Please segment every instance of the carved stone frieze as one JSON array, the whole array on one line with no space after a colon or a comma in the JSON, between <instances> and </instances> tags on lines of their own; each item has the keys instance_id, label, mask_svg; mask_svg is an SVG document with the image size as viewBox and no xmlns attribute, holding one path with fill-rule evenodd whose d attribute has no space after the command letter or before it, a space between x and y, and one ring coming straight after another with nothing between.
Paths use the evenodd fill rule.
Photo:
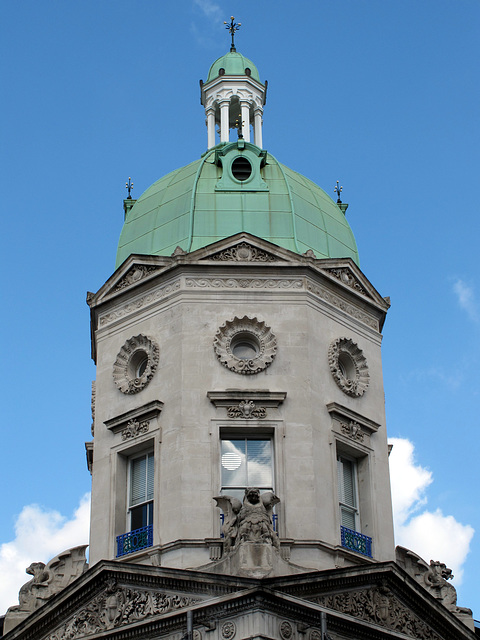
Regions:
<instances>
[{"instance_id":1,"label":"carved stone frieze","mask_svg":"<svg viewBox=\"0 0 480 640\"><path fill-rule=\"evenodd\" d=\"M329 303L343 311L352 317L360 321L373 329L378 330L379 328L378 322L376 319L360 310L355 306L347 302L341 297L336 295L322 287L315 284L313 282L307 281L307 290Z\"/></svg>"},{"instance_id":2,"label":"carved stone frieze","mask_svg":"<svg viewBox=\"0 0 480 640\"><path fill-rule=\"evenodd\" d=\"M144 433L148 432L151 423L147 420L139 422L138 420L132 420L128 422L128 423L126 428L122 430L121 434L124 441L129 439L134 438Z\"/></svg>"},{"instance_id":3,"label":"carved stone frieze","mask_svg":"<svg viewBox=\"0 0 480 640\"><path fill-rule=\"evenodd\" d=\"M155 341L142 334L140 334L127 340L120 350L113 367L113 376L115 384L122 393L127 394L135 394L145 388L153 377L157 367L159 359L159 348Z\"/></svg>"},{"instance_id":4,"label":"carved stone frieze","mask_svg":"<svg viewBox=\"0 0 480 640\"><path fill-rule=\"evenodd\" d=\"M144 296L137 299L115 310L100 317L99 324L102 327L106 326L119 319L131 313L138 312L141 308L166 297L180 289L180 280L177 280Z\"/></svg>"},{"instance_id":5,"label":"carved stone frieze","mask_svg":"<svg viewBox=\"0 0 480 640\"><path fill-rule=\"evenodd\" d=\"M119 291L124 289L138 282L146 277L152 273L159 270L158 267L150 265L133 265L122 278L115 286L115 291Z\"/></svg>"},{"instance_id":6,"label":"carved stone frieze","mask_svg":"<svg viewBox=\"0 0 480 640\"><path fill-rule=\"evenodd\" d=\"M387 628L404 634L410 637L420 640L441 640L441 636L436 633L430 626L402 604L386 586L357 591L350 591L317 597L312 600L323 606Z\"/></svg>"},{"instance_id":7,"label":"carved stone frieze","mask_svg":"<svg viewBox=\"0 0 480 640\"><path fill-rule=\"evenodd\" d=\"M154 591L127 588L119 585L112 579L107 583L106 588L87 605L59 627L44 640L74 640L140 621L150 617L163 614L194 605L199 601L186 596Z\"/></svg>"},{"instance_id":8,"label":"carved stone frieze","mask_svg":"<svg viewBox=\"0 0 480 640\"><path fill-rule=\"evenodd\" d=\"M272 362L275 356L277 347L277 341L270 328L263 321L245 316L241 318L236 317L232 320L226 322L218 330L214 340L214 349L217 357L223 366L236 373L249 375L257 373L267 368Z\"/></svg>"},{"instance_id":9,"label":"carved stone frieze","mask_svg":"<svg viewBox=\"0 0 480 640\"><path fill-rule=\"evenodd\" d=\"M350 421L349 423L341 422L341 428L342 432L350 438L359 442L364 442L364 433L360 424L354 421Z\"/></svg>"},{"instance_id":10,"label":"carved stone frieze","mask_svg":"<svg viewBox=\"0 0 480 640\"><path fill-rule=\"evenodd\" d=\"M247 242L243 242L206 257L207 260L222 261L260 262L264 263L278 261L278 257L266 251L253 246Z\"/></svg>"},{"instance_id":11,"label":"carved stone frieze","mask_svg":"<svg viewBox=\"0 0 480 640\"><path fill-rule=\"evenodd\" d=\"M367 291L364 288L359 281L348 268L337 268L335 269L326 269L325 271L339 280L347 286L364 295L368 295Z\"/></svg>"},{"instance_id":12,"label":"carved stone frieze","mask_svg":"<svg viewBox=\"0 0 480 640\"><path fill-rule=\"evenodd\" d=\"M333 378L341 390L346 394L353 397L359 397L363 395L368 387L370 377L366 360L361 349L349 338L341 337L331 343L328 352L328 359Z\"/></svg>"},{"instance_id":13,"label":"carved stone frieze","mask_svg":"<svg viewBox=\"0 0 480 640\"><path fill-rule=\"evenodd\" d=\"M194 288L235 289L239 288L244 289L303 289L303 281L300 279L296 279L252 278L187 278L185 282L187 288Z\"/></svg>"},{"instance_id":14,"label":"carved stone frieze","mask_svg":"<svg viewBox=\"0 0 480 640\"><path fill-rule=\"evenodd\" d=\"M257 407L252 400L243 400L236 406L231 406L227 408L227 417L233 419L237 418L252 419L263 419L267 417L267 412L265 407Z\"/></svg>"}]
</instances>

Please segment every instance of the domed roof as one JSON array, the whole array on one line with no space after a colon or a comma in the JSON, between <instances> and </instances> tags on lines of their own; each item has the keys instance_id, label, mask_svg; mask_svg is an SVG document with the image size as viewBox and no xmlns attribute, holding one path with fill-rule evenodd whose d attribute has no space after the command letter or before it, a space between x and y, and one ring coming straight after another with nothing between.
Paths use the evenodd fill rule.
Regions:
<instances>
[{"instance_id":1,"label":"domed roof","mask_svg":"<svg viewBox=\"0 0 480 640\"><path fill-rule=\"evenodd\" d=\"M316 184L280 163L271 155L252 144L241 140L216 146L207 152L198 160L163 177L146 190L128 213L119 240L116 263L117 268L130 254L165 255L170 256L178 246L190 252L241 232L247 232L297 253L313 250L317 258L339 258L350 257L359 265L359 258L353 233L340 207Z\"/></svg>"},{"instance_id":2,"label":"domed roof","mask_svg":"<svg viewBox=\"0 0 480 640\"><path fill-rule=\"evenodd\" d=\"M211 65L207 79L207 83L220 76L220 69L225 69L225 75L243 76L248 75L260 83L259 71L252 61L236 51L232 51L217 59L212 65ZM250 69L250 73L246 73L245 69Z\"/></svg>"}]
</instances>

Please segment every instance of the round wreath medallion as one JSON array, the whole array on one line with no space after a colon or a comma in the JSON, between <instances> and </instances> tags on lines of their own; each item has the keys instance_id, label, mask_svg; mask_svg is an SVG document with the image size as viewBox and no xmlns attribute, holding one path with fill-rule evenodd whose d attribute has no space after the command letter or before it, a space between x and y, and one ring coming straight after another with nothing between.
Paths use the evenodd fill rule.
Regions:
<instances>
[{"instance_id":1,"label":"round wreath medallion","mask_svg":"<svg viewBox=\"0 0 480 640\"><path fill-rule=\"evenodd\" d=\"M272 362L276 354L277 342L275 337L270 328L256 318L245 316L241 318L235 317L232 321L228 321L220 327L214 339L214 349L218 359L226 367L235 373L244 374L255 374L267 368Z\"/></svg>"},{"instance_id":2,"label":"round wreath medallion","mask_svg":"<svg viewBox=\"0 0 480 640\"><path fill-rule=\"evenodd\" d=\"M129 394L137 393L146 387L152 378L156 370L159 359L159 347L152 339L144 335L140 334L126 341L118 354L113 367L113 376L115 384L122 393Z\"/></svg>"},{"instance_id":3,"label":"round wreath medallion","mask_svg":"<svg viewBox=\"0 0 480 640\"><path fill-rule=\"evenodd\" d=\"M280 627L280 634L283 639L284 640L289 640L292 638L293 634L293 628L290 622L284 620L284 621L281 622Z\"/></svg>"},{"instance_id":4,"label":"round wreath medallion","mask_svg":"<svg viewBox=\"0 0 480 640\"><path fill-rule=\"evenodd\" d=\"M236 632L236 626L234 622L232 621L226 621L222 626L222 637L226 639L224 640L229 640L235 636Z\"/></svg>"},{"instance_id":5,"label":"round wreath medallion","mask_svg":"<svg viewBox=\"0 0 480 640\"><path fill-rule=\"evenodd\" d=\"M344 393L353 397L358 397L362 396L369 385L369 372L366 359L358 345L348 338L342 337L332 342L329 348L328 356L330 368L334 379L337 384Z\"/></svg>"}]
</instances>

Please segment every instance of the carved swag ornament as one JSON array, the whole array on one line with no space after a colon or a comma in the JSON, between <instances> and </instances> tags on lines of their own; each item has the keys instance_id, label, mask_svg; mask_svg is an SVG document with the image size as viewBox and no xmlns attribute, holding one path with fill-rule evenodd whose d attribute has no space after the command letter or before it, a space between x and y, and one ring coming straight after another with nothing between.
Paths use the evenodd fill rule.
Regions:
<instances>
[{"instance_id":1,"label":"carved swag ornament","mask_svg":"<svg viewBox=\"0 0 480 640\"><path fill-rule=\"evenodd\" d=\"M73 640L93 634L98 634L111 629L143 620L152 616L159 615L194 605L199 601L186 596L168 594L163 592L133 589L118 585L114 579L108 581L105 590L95 598L80 611L58 628L44 640Z\"/></svg>"},{"instance_id":2,"label":"carved swag ornament","mask_svg":"<svg viewBox=\"0 0 480 640\"><path fill-rule=\"evenodd\" d=\"M141 422L137 420L130 420L127 424L127 428L123 429L121 433L123 442L128 439L134 438L140 435L149 431L150 422L149 420L145 420Z\"/></svg>"},{"instance_id":3,"label":"carved swag ornament","mask_svg":"<svg viewBox=\"0 0 480 640\"><path fill-rule=\"evenodd\" d=\"M227 408L227 417L233 419L237 418L252 419L264 419L267 414L266 407L256 407L255 403L251 400L243 400L236 406L231 406Z\"/></svg>"}]
</instances>

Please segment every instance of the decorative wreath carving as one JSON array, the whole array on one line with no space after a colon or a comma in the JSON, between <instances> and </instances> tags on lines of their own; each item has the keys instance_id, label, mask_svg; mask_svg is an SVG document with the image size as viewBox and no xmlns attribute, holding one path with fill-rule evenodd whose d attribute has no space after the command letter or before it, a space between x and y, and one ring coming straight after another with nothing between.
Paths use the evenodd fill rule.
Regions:
<instances>
[{"instance_id":1,"label":"decorative wreath carving","mask_svg":"<svg viewBox=\"0 0 480 640\"><path fill-rule=\"evenodd\" d=\"M214 339L214 349L218 359L223 365L235 373L251 375L266 369L272 362L276 354L277 344L275 336L265 322L244 315L243 319L236 317L220 327ZM245 347L243 354L239 356L239 348Z\"/></svg>"},{"instance_id":2,"label":"decorative wreath carving","mask_svg":"<svg viewBox=\"0 0 480 640\"><path fill-rule=\"evenodd\" d=\"M361 397L369 386L369 372L366 359L358 345L348 338L342 337L332 342L329 348L328 355L329 364L333 377L340 388L345 394L354 397Z\"/></svg>"},{"instance_id":3,"label":"decorative wreath carving","mask_svg":"<svg viewBox=\"0 0 480 640\"><path fill-rule=\"evenodd\" d=\"M120 350L113 367L113 376L115 384L122 393L129 394L137 393L146 387L152 378L156 370L159 359L159 347L152 339L142 334L140 334L127 340Z\"/></svg>"}]
</instances>

